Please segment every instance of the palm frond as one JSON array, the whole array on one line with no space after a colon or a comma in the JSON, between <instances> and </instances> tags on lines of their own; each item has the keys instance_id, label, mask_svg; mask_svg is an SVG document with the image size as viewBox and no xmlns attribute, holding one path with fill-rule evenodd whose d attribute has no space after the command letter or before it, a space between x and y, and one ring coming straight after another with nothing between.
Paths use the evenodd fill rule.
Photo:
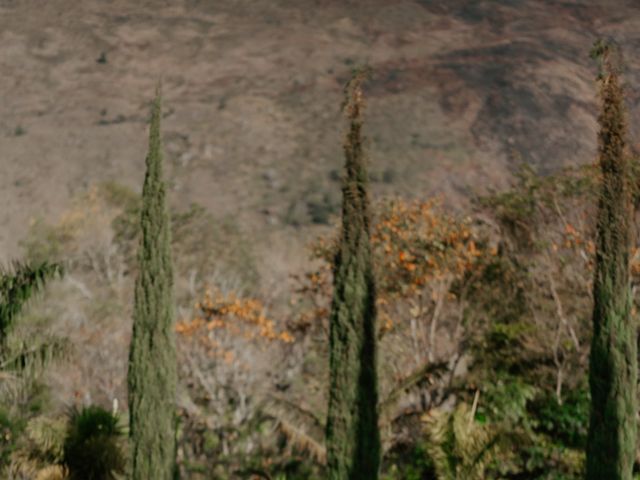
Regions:
<instances>
[{"instance_id":1,"label":"palm frond","mask_svg":"<svg viewBox=\"0 0 640 480\"><path fill-rule=\"evenodd\" d=\"M326 464L326 451L325 447L321 442L314 438L302 429L298 428L295 424L289 422L282 418L278 419L278 429L287 439L287 443L291 448L308 453L314 461L321 465Z\"/></svg>"},{"instance_id":2,"label":"palm frond","mask_svg":"<svg viewBox=\"0 0 640 480\"><path fill-rule=\"evenodd\" d=\"M56 362L68 360L72 351L72 343L66 338L51 335L47 336L39 336L32 338L23 339L14 345L8 346L8 351L3 362L0 365L0 370L11 371L26 377L32 378L37 376L51 364Z\"/></svg>"},{"instance_id":3,"label":"palm frond","mask_svg":"<svg viewBox=\"0 0 640 480\"><path fill-rule=\"evenodd\" d=\"M429 362L420 367L407 376L396 384L386 397L380 404L380 413L383 415L387 414L397 403L401 399L404 394L419 384L435 375L439 375L446 372L448 367L446 362Z\"/></svg>"},{"instance_id":4,"label":"palm frond","mask_svg":"<svg viewBox=\"0 0 640 480\"><path fill-rule=\"evenodd\" d=\"M56 263L49 263L45 262L34 266L18 262L6 267L0 267L0 342L4 342L18 315L32 296L41 291L47 281L63 274L62 266Z\"/></svg>"},{"instance_id":5,"label":"palm frond","mask_svg":"<svg viewBox=\"0 0 640 480\"><path fill-rule=\"evenodd\" d=\"M306 408L301 404L279 396L271 394L269 394L267 398L273 404L278 405L285 409L294 411L298 415L304 417L310 421L313 427L323 431L325 422L317 414L311 410Z\"/></svg>"},{"instance_id":6,"label":"palm frond","mask_svg":"<svg viewBox=\"0 0 640 480\"><path fill-rule=\"evenodd\" d=\"M287 439L287 448L307 453L318 464L323 465L326 460L326 450L324 444L324 423L316 414L300 405L276 396L269 396L269 400L263 405L262 410L265 416L275 421L277 430Z\"/></svg>"}]
</instances>

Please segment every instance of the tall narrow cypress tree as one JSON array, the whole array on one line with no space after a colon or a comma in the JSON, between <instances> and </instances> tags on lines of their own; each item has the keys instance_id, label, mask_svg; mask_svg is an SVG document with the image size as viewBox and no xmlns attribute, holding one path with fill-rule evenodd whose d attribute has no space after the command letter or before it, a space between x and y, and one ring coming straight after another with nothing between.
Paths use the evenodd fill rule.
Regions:
<instances>
[{"instance_id":1,"label":"tall narrow cypress tree","mask_svg":"<svg viewBox=\"0 0 640 480\"><path fill-rule=\"evenodd\" d=\"M597 239L593 293L594 300L593 317L593 337L591 346L589 379L591 392L591 410L587 446L587 480L631 480L636 444L637 325L631 314L631 300L629 279L631 199L629 181L629 158L625 147L626 125L622 91L617 72L612 64L610 47L598 42L591 53L602 58L603 69L600 80L601 111L599 115L599 163L602 175L597 220Z\"/></svg>"},{"instance_id":2,"label":"tall narrow cypress tree","mask_svg":"<svg viewBox=\"0 0 640 480\"><path fill-rule=\"evenodd\" d=\"M378 428L375 320L376 316L375 300L376 296L370 244L370 218L367 188L368 181L361 132L363 103L361 85L365 75L365 71L359 71L347 85L345 104L350 126L344 146L346 165L343 186L342 222L341 239L334 263L334 288L330 324L330 382L328 415L326 433L328 478L332 480L374 480L378 478L380 458L380 441Z\"/></svg>"},{"instance_id":3,"label":"tall narrow cypress tree","mask_svg":"<svg viewBox=\"0 0 640 480\"><path fill-rule=\"evenodd\" d=\"M169 218L165 198L165 184L162 178L162 158L160 133L161 105L160 89L158 88L152 112L146 170L142 196L141 225L141 240L138 253L139 274L136 281L133 332L130 349L128 379L130 420L131 480L169 480L173 478L175 466L175 401L177 377L175 342L173 327L173 286Z\"/></svg>"}]
</instances>

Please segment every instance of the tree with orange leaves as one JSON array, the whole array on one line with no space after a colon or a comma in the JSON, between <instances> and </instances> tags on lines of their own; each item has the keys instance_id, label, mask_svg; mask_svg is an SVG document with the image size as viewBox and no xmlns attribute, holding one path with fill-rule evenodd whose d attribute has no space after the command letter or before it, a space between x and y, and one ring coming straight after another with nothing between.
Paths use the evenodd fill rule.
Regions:
<instances>
[{"instance_id":1,"label":"tree with orange leaves","mask_svg":"<svg viewBox=\"0 0 640 480\"><path fill-rule=\"evenodd\" d=\"M408 417L416 420L412 423L419 433L418 415L443 397L450 382L447 364L455 364L461 356L466 333L462 323L464 310L464 285L481 264L484 257L497 254L469 219L445 212L440 199L433 198L425 201L411 201L396 199L380 201L373 205L371 220L371 248L377 283L377 309L380 322L375 330L379 346L380 415L383 454L401 439L394 431L397 423ZM328 356L326 337L328 333L332 282L331 264L339 246L335 236L319 238L311 247L312 258L318 262L316 268L297 278L299 284L295 303L300 314L291 322L290 329L297 332L310 355ZM325 382L327 372L317 367L305 373L314 377L305 377L306 391L313 389L314 382ZM316 408L321 408L321 403L307 399ZM454 285L460 294L454 295Z\"/></svg>"},{"instance_id":2,"label":"tree with orange leaves","mask_svg":"<svg viewBox=\"0 0 640 480\"><path fill-rule=\"evenodd\" d=\"M188 466L204 463L215 478L237 468L246 467L250 464L249 458L256 458L254 469L267 471L279 454L268 440L272 437L271 429L265 432L255 426L267 420L273 427L279 424L271 419L267 404L270 400L274 383L285 374L284 361L294 342L293 335L272 318L266 305L260 299L223 291L219 288L206 289L203 296L184 317L177 322L178 351L181 362L183 383L186 387L184 400L180 403L183 438L180 453L181 467L188 476ZM202 451L204 439L213 439L215 443L206 454Z\"/></svg>"}]
</instances>

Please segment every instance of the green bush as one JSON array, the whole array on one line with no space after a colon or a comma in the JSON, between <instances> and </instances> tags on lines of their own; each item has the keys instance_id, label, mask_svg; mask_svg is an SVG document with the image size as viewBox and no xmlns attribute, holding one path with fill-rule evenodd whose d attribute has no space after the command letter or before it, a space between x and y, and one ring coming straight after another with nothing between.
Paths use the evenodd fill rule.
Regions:
<instances>
[{"instance_id":1,"label":"green bush","mask_svg":"<svg viewBox=\"0 0 640 480\"><path fill-rule=\"evenodd\" d=\"M386 464L381 477L382 480L437 480L434 463L428 452L427 441L420 441L415 444L407 445L399 445L387 453L384 464Z\"/></svg>"},{"instance_id":2,"label":"green bush","mask_svg":"<svg viewBox=\"0 0 640 480\"><path fill-rule=\"evenodd\" d=\"M536 430L547 435L557 443L570 448L583 449L586 445L587 432L589 421L589 413L590 397L587 389L578 389L564 393L562 404L558 402L555 396L548 395L532 402L529 408L530 414L535 417L538 423Z\"/></svg>"}]
</instances>

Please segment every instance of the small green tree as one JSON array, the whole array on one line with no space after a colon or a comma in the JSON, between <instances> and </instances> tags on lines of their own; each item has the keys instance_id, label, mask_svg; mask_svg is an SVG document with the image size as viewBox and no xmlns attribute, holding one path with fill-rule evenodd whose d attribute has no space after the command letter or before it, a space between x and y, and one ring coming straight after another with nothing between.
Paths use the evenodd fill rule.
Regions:
<instances>
[{"instance_id":1,"label":"small green tree","mask_svg":"<svg viewBox=\"0 0 640 480\"><path fill-rule=\"evenodd\" d=\"M595 274L593 289L593 337L591 347L589 376L592 402L587 447L587 480L631 480L636 446L637 327L631 312L631 299L629 283L631 192L628 182L629 170L629 158L626 149L626 125L622 91L616 70L612 64L610 47L598 42L591 53L602 58L603 72L600 77L601 111L599 117L599 162L602 176L598 209Z\"/></svg>"},{"instance_id":2,"label":"small green tree","mask_svg":"<svg viewBox=\"0 0 640 480\"><path fill-rule=\"evenodd\" d=\"M152 111L148 154L146 158L146 172L142 195L141 226L142 235L138 252L139 271L135 287L135 300L128 375L131 455L131 479L136 480L169 480L174 476L176 439L175 432L175 401L177 378L176 356L174 332L172 260L171 259L169 217L165 200L165 184L162 178L162 158L160 133L161 105L160 89L158 88Z\"/></svg>"},{"instance_id":3,"label":"small green tree","mask_svg":"<svg viewBox=\"0 0 640 480\"><path fill-rule=\"evenodd\" d=\"M378 395L376 361L376 297L374 276L371 257L369 204L367 190L367 175L361 134L363 101L361 85L364 78L364 70L356 73L347 86L345 104L350 126L344 147L346 162L346 173L343 183L342 226L341 239L334 265L334 288L330 321L330 379L328 417L326 431L328 478L332 480L377 479L380 461L380 439L378 427Z\"/></svg>"}]
</instances>

